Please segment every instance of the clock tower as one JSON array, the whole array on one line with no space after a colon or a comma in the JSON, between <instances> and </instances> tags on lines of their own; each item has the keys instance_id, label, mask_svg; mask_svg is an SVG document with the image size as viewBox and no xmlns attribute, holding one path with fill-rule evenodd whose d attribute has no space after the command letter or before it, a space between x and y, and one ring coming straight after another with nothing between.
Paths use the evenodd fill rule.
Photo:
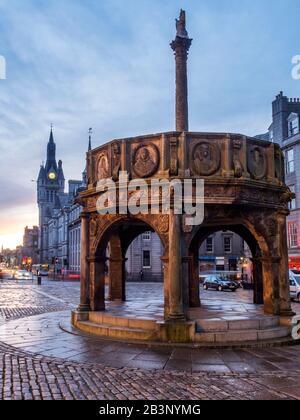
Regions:
<instances>
[{"instance_id":1,"label":"clock tower","mask_svg":"<svg viewBox=\"0 0 300 420\"><path fill-rule=\"evenodd\" d=\"M56 162L56 145L54 141L53 131L51 126L50 136L47 147L47 157L46 164L41 166L37 182L37 200L39 208L39 239L40 261L42 263L47 262L46 257L48 254L48 240L47 235L48 235L46 226L48 221L52 217L54 210L61 207L61 198L64 194L65 188L65 180L62 165L62 161Z\"/></svg>"}]
</instances>

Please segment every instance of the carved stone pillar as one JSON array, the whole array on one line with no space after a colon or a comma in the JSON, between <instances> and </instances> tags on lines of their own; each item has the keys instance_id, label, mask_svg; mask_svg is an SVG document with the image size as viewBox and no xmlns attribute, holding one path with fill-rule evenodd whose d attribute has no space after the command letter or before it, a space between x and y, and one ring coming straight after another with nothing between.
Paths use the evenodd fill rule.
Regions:
<instances>
[{"instance_id":1,"label":"carved stone pillar","mask_svg":"<svg viewBox=\"0 0 300 420\"><path fill-rule=\"evenodd\" d=\"M260 305L264 304L264 293L263 288L264 290L263 281L262 262L262 258L256 257L251 259L251 260L253 264L253 271L254 291L254 304L256 304Z\"/></svg>"},{"instance_id":2,"label":"carved stone pillar","mask_svg":"<svg viewBox=\"0 0 300 420\"><path fill-rule=\"evenodd\" d=\"M169 298L170 290L170 285L169 266L169 255L161 257L161 260L163 264L164 287L164 315L165 319L169 319L170 307L170 296Z\"/></svg>"},{"instance_id":3,"label":"carved stone pillar","mask_svg":"<svg viewBox=\"0 0 300 420\"><path fill-rule=\"evenodd\" d=\"M176 319L180 320L185 319L184 311L183 307L182 288L182 271L181 260L182 262L181 253L181 217L178 215L176 215L172 212L170 215L169 238L170 247L169 252L169 302L170 306L169 319Z\"/></svg>"},{"instance_id":4,"label":"carved stone pillar","mask_svg":"<svg viewBox=\"0 0 300 420\"><path fill-rule=\"evenodd\" d=\"M95 312L100 311L105 311L105 266L106 258L99 257L95 256L96 257L89 258L90 268L90 301L91 311Z\"/></svg>"},{"instance_id":5,"label":"carved stone pillar","mask_svg":"<svg viewBox=\"0 0 300 420\"><path fill-rule=\"evenodd\" d=\"M125 282L125 269L126 259L123 258L122 251L121 242L119 236L115 235L110 239L110 247L109 270L109 300L114 301L126 301Z\"/></svg>"},{"instance_id":6,"label":"carved stone pillar","mask_svg":"<svg viewBox=\"0 0 300 420\"><path fill-rule=\"evenodd\" d=\"M264 310L266 314L279 315L280 311L279 304L279 272L278 274L279 266L279 262L278 258L265 257L261 259L262 263L264 284L263 288L264 300Z\"/></svg>"},{"instance_id":7,"label":"carved stone pillar","mask_svg":"<svg viewBox=\"0 0 300 420\"><path fill-rule=\"evenodd\" d=\"M176 131L189 131L188 114L188 91L187 70L187 66L188 52L190 48L192 43L192 39L188 38L188 35L186 31L185 12L182 11L181 14L180 19L177 24L177 35L175 41L171 42L171 47L175 53L176 65Z\"/></svg>"},{"instance_id":8,"label":"carved stone pillar","mask_svg":"<svg viewBox=\"0 0 300 420\"><path fill-rule=\"evenodd\" d=\"M188 257L189 269L189 307L192 308L197 308L201 307L200 296L199 272L199 265L197 253L196 253L192 256Z\"/></svg>"},{"instance_id":9,"label":"carved stone pillar","mask_svg":"<svg viewBox=\"0 0 300 420\"><path fill-rule=\"evenodd\" d=\"M88 312L90 309L89 282L90 282L90 269L88 260L89 252L89 215L86 213L82 213L81 218L81 236L80 273L80 303L78 311L83 312Z\"/></svg>"},{"instance_id":10,"label":"carved stone pillar","mask_svg":"<svg viewBox=\"0 0 300 420\"><path fill-rule=\"evenodd\" d=\"M289 275L289 268L288 263L289 259L288 254L287 235L286 222L286 213L285 212L277 214L278 228L278 234L279 252L280 258L278 270L279 274L279 288L280 310L280 316L290 316L294 315L291 306L290 290Z\"/></svg>"},{"instance_id":11,"label":"carved stone pillar","mask_svg":"<svg viewBox=\"0 0 300 420\"><path fill-rule=\"evenodd\" d=\"M109 261L109 300L114 301L121 301L126 302L125 279L125 273L126 259L122 258L110 258Z\"/></svg>"}]
</instances>

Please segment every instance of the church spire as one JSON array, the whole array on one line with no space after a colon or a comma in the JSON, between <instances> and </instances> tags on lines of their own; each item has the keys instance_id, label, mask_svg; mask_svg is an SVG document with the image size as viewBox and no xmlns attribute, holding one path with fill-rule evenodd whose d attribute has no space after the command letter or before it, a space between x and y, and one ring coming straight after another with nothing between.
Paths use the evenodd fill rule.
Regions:
<instances>
[{"instance_id":1,"label":"church spire","mask_svg":"<svg viewBox=\"0 0 300 420\"><path fill-rule=\"evenodd\" d=\"M51 127L49 140L47 148L47 160L45 169L47 174L50 170L54 170L57 171L56 152L56 146L54 140L53 130L53 126L51 123Z\"/></svg>"},{"instance_id":2,"label":"church spire","mask_svg":"<svg viewBox=\"0 0 300 420\"><path fill-rule=\"evenodd\" d=\"M91 152L92 148L92 135L93 131L90 127L88 132L89 134L88 149L88 153ZM88 182L87 171L87 163L85 167L85 168L82 174L83 178L83 182L86 187Z\"/></svg>"}]
</instances>

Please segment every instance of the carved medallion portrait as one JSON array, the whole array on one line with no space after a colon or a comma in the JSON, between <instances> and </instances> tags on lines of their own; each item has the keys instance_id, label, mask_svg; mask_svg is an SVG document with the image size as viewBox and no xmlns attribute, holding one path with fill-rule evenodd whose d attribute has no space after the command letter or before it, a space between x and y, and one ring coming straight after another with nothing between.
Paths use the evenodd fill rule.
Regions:
<instances>
[{"instance_id":1,"label":"carved medallion portrait","mask_svg":"<svg viewBox=\"0 0 300 420\"><path fill-rule=\"evenodd\" d=\"M104 179L109 177L109 164L108 157L106 152L105 152L101 154L98 160L97 173L97 180L99 180Z\"/></svg>"},{"instance_id":2,"label":"carved medallion portrait","mask_svg":"<svg viewBox=\"0 0 300 420\"><path fill-rule=\"evenodd\" d=\"M215 174L219 170L220 166L221 158L221 154L219 149L217 145L213 143L203 142L204 143L197 144L194 148L192 156L192 163L194 172L198 175L203 176L207 176Z\"/></svg>"},{"instance_id":3,"label":"carved medallion portrait","mask_svg":"<svg viewBox=\"0 0 300 420\"><path fill-rule=\"evenodd\" d=\"M248 153L248 166L250 174L257 180L263 179L266 175L267 169L267 160L264 148L263 148L259 146L253 146Z\"/></svg>"},{"instance_id":4,"label":"carved medallion portrait","mask_svg":"<svg viewBox=\"0 0 300 420\"><path fill-rule=\"evenodd\" d=\"M134 153L133 151L132 167L135 174L136 175L141 178L145 178L153 176L157 171L159 166L159 162L160 158L158 148L153 144L149 144L147 145L141 145L135 149Z\"/></svg>"}]
</instances>

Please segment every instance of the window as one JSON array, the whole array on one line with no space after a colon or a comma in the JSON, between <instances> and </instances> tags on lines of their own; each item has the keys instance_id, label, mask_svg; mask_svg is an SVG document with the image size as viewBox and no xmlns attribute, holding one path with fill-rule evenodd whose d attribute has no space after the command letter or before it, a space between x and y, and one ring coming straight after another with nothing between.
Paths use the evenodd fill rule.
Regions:
<instances>
[{"instance_id":1,"label":"window","mask_svg":"<svg viewBox=\"0 0 300 420\"><path fill-rule=\"evenodd\" d=\"M144 250L143 253L143 268L151 268L151 255L150 250Z\"/></svg>"},{"instance_id":2,"label":"window","mask_svg":"<svg viewBox=\"0 0 300 420\"><path fill-rule=\"evenodd\" d=\"M142 235L142 239L145 241L150 241L151 239L151 232L146 232Z\"/></svg>"},{"instance_id":3,"label":"window","mask_svg":"<svg viewBox=\"0 0 300 420\"><path fill-rule=\"evenodd\" d=\"M289 116L288 121L289 137L291 137L299 133L299 118L298 114L294 113L293 113Z\"/></svg>"},{"instance_id":4,"label":"window","mask_svg":"<svg viewBox=\"0 0 300 420\"><path fill-rule=\"evenodd\" d=\"M296 208L296 199L294 198L289 204L289 209L291 210L295 210ZM296 192L295 187L294 185L289 187L292 193L295 193Z\"/></svg>"},{"instance_id":5,"label":"window","mask_svg":"<svg viewBox=\"0 0 300 420\"><path fill-rule=\"evenodd\" d=\"M292 248L297 248L298 246L298 237L297 239L298 233L297 235L298 231L297 223L295 222L290 222L288 225L288 233L289 247Z\"/></svg>"},{"instance_id":6,"label":"window","mask_svg":"<svg viewBox=\"0 0 300 420\"><path fill-rule=\"evenodd\" d=\"M207 239L206 242L206 252L209 253L213 253L213 237L211 237Z\"/></svg>"},{"instance_id":7,"label":"window","mask_svg":"<svg viewBox=\"0 0 300 420\"><path fill-rule=\"evenodd\" d=\"M290 174L295 172L294 157L294 149L289 149L286 153L286 170L287 174Z\"/></svg>"},{"instance_id":8,"label":"window","mask_svg":"<svg viewBox=\"0 0 300 420\"><path fill-rule=\"evenodd\" d=\"M224 253L231 253L232 249L232 238L230 237L224 237Z\"/></svg>"}]
</instances>

